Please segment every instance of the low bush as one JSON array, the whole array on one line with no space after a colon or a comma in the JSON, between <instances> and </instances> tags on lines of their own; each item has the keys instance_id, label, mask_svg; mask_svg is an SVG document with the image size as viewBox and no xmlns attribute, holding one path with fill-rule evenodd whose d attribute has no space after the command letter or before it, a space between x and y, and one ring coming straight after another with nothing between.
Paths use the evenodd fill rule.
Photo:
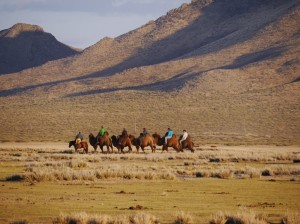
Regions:
<instances>
[{"instance_id":1,"label":"low bush","mask_svg":"<svg viewBox=\"0 0 300 224\"><path fill-rule=\"evenodd\" d=\"M212 217L209 223L210 224L255 224L267 224L268 222L262 216L258 215L251 211L246 211L242 210L244 211L239 211L237 214L233 215L229 214L225 214L221 212L218 214Z\"/></svg>"},{"instance_id":2,"label":"low bush","mask_svg":"<svg viewBox=\"0 0 300 224\"><path fill-rule=\"evenodd\" d=\"M113 217L106 215L91 215L84 212L81 213L68 215L62 214L58 217L53 220L53 224L157 224L159 223L157 218L151 214L139 213L129 215L125 215L113 216Z\"/></svg>"},{"instance_id":3,"label":"low bush","mask_svg":"<svg viewBox=\"0 0 300 224\"><path fill-rule=\"evenodd\" d=\"M180 211L182 212L178 212L176 216L176 220L175 220L174 224L193 224L193 220L191 215L187 213Z\"/></svg>"},{"instance_id":4,"label":"low bush","mask_svg":"<svg viewBox=\"0 0 300 224\"><path fill-rule=\"evenodd\" d=\"M14 175L6 177L6 181L20 181L24 180L24 176L23 175L15 174Z\"/></svg>"}]
</instances>

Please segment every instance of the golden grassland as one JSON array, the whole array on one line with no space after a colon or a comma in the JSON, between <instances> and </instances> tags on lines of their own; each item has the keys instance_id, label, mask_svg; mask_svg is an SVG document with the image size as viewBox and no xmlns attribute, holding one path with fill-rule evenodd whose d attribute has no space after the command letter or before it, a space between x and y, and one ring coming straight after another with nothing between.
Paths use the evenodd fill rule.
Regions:
<instances>
[{"instance_id":1,"label":"golden grassland","mask_svg":"<svg viewBox=\"0 0 300 224\"><path fill-rule=\"evenodd\" d=\"M195 154L188 151L181 153L176 153L173 149L168 152L147 153L116 154L104 154L100 153L78 154L59 143L47 143L42 147L30 147L31 143L22 143L21 146L9 147L4 144L0 147L1 160L0 165L1 190L0 223L16 222L31 223L186 223L224 223L228 220L252 220L252 223L296 223L299 216L300 151L299 147L283 146L237 146L203 145L197 148ZM290 222L282 222L289 218Z\"/></svg>"}]
</instances>

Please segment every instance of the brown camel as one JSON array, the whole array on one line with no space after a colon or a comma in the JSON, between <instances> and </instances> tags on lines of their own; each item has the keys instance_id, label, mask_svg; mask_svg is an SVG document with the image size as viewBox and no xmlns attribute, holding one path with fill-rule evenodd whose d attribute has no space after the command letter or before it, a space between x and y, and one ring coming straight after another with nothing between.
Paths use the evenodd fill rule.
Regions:
<instances>
[{"instance_id":1,"label":"brown camel","mask_svg":"<svg viewBox=\"0 0 300 224\"><path fill-rule=\"evenodd\" d=\"M88 143L86 141L82 141L78 143L77 144L75 140L71 141L69 143L69 148L72 146L74 146L75 150L76 153L78 149L83 148L84 152L87 153L88 153Z\"/></svg>"},{"instance_id":2,"label":"brown camel","mask_svg":"<svg viewBox=\"0 0 300 224\"><path fill-rule=\"evenodd\" d=\"M156 146L152 137L150 134L146 134L145 136L141 133L139 137L137 138L136 138L132 135L129 136L130 139L132 144L137 147L137 152L139 152L139 151L140 146L142 150L145 154L144 148L148 146L151 148L152 152L155 152Z\"/></svg>"},{"instance_id":3,"label":"brown camel","mask_svg":"<svg viewBox=\"0 0 300 224\"><path fill-rule=\"evenodd\" d=\"M172 147L178 152L183 152L183 151L179 146L179 142L176 135L174 133L171 139L170 137L167 141L167 144L165 144L165 138L160 136L160 135L156 133L152 135L154 140L154 144L161 146L162 144L162 151L166 150L168 153L168 147Z\"/></svg>"},{"instance_id":4,"label":"brown camel","mask_svg":"<svg viewBox=\"0 0 300 224\"><path fill-rule=\"evenodd\" d=\"M103 154L103 147L106 146L107 150L107 152L110 152L110 148L112 149L112 153L113 151L112 140L111 139L108 132L105 132L103 136L99 136L95 137L94 136L91 132L89 136L89 141L92 146L93 146L95 151L96 151L97 147L98 144Z\"/></svg>"},{"instance_id":5,"label":"brown camel","mask_svg":"<svg viewBox=\"0 0 300 224\"><path fill-rule=\"evenodd\" d=\"M133 135L129 134L131 135L128 136L130 140L132 145L136 147L137 151L139 150L140 146L139 138L137 138Z\"/></svg>"},{"instance_id":6,"label":"brown camel","mask_svg":"<svg viewBox=\"0 0 300 224\"><path fill-rule=\"evenodd\" d=\"M190 136L188 134L188 137L183 141L182 142L180 146L180 150L181 148L182 150L186 148L188 148L192 152L196 151L193 149L194 143L192 141ZM180 141L182 137L182 134L179 139L179 143L180 145Z\"/></svg>"},{"instance_id":7,"label":"brown camel","mask_svg":"<svg viewBox=\"0 0 300 224\"><path fill-rule=\"evenodd\" d=\"M112 139L112 143L118 150L119 153L121 151L123 153L124 153L123 149L126 147L130 148L129 149L128 152L132 152L132 146L131 141L128 135L122 135L116 136L114 135L110 138Z\"/></svg>"}]
</instances>

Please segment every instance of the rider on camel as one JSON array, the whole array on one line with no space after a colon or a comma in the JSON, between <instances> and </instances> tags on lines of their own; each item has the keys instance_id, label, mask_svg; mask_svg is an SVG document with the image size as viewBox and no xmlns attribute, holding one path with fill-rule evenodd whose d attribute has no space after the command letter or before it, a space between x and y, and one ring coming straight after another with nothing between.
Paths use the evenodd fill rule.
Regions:
<instances>
[{"instance_id":1,"label":"rider on camel","mask_svg":"<svg viewBox=\"0 0 300 224\"><path fill-rule=\"evenodd\" d=\"M147 128L143 128L143 132L142 133L144 137L146 134L149 134L147 130L145 129Z\"/></svg>"},{"instance_id":2,"label":"rider on camel","mask_svg":"<svg viewBox=\"0 0 300 224\"><path fill-rule=\"evenodd\" d=\"M170 137L171 139L173 135L173 132L169 127L168 130L166 134L165 135L165 145L167 145L167 141Z\"/></svg>"},{"instance_id":3,"label":"rider on camel","mask_svg":"<svg viewBox=\"0 0 300 224\"><path fill-rule=\"evenodd\" d=\"M76 136L75 138L75 142L78 143L79 143L83 140L83 136L80 131Z\"/></svg>"},{"instance_id":4,"label":"rider on camel","mask_svg":"<svg viewBox=\"0 0 300 224\"><path fill-rule=\"evenodd\" d=\"M105 134L106 130L102 125L101 128L98 134L98 136L103 136Z\"/></svg>"},{"instance_id":5,"label":"rider on camel","mask_svg":"<svg viewBox=\"0 0 300 224\"><path fill-rule=\"evenodd\" d=\"M183 130L183 134L182 137L180 141L180 145L182 145L182 142L186 140L188 136L188 134L186 130Z\"/></svg>"},{"instance_id":6,"label":"rider on camel","mask_svg":"<svg viewBox=\"0 0 300 224\"><path fill-rule=\"evenodd\" d=\"M127 131L124 127L121 135L124 136L128 136L128 135Z\"/></svg>"}]
</instances>

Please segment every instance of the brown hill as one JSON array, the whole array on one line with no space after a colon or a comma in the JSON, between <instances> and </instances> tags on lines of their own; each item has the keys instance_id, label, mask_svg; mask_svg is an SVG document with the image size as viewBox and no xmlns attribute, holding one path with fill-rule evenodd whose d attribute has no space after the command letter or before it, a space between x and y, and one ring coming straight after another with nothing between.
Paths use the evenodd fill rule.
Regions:
<instances>
[{"instance_id":1,"label":"brown hill","mask_svg":"<svg viewBox=\"0 0 300 224\"><path fill-rule=\"evenodd\" d=\"M0 91L2 108L3 140L29 139L34 140L65 140L72 137L78 129L85 133L96 132L98 128L102 124L110 128L110 132L117 134L124 126L131 132L138 132L141 127L147 126L150 131L164 132L169 125L178 133L185 128L200 142L226 142L260 144L271 143L282 143L286 144L299 143L300 134L299 43L299 28L300 0L281 1L237 0L214 1L210 0L196 0L189 4L185 4L162 17L126 34L113 39L105 38L76 56L49 62L39 67L0 77L2 85Z\"/></svg>"},{"instance_id":2,"label":"brown hill","mask_svg":"<svg viewBox=\"0 0 300 224\"><path fill-rule=\"evenodd\" d=\"M74 55L79 52L57 41L54 36L48 33L44 32L42 28L38 26L34 25L25 24L19 23L6 30L0 31L0 74L12 73L20 71L26 68L37 66L49 61Z\"/></svg>"}]
</instances>

